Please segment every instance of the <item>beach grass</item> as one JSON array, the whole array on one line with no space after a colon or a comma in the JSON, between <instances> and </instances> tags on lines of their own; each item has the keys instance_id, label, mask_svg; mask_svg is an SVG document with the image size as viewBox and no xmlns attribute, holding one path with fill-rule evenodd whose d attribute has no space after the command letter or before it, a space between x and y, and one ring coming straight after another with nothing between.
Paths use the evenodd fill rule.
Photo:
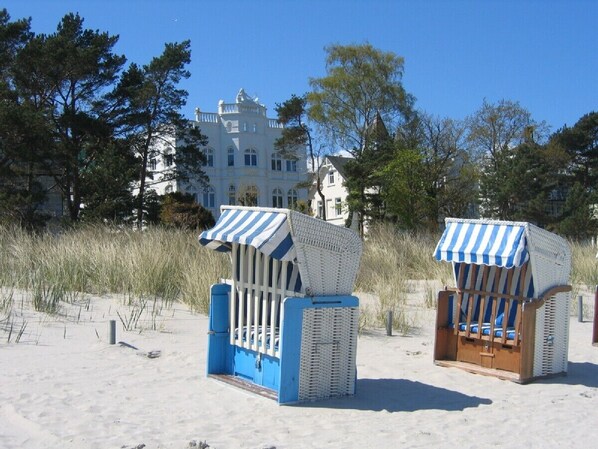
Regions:
<instances>
[{"instance_id":1,"label":"beach grass","mask_svg":"<svg viewBox=\"0 0 598 449\"><path fill-rule=\"evenodd\" d=\"M171 230L158 227L150 228L142 232L106 226L81 226L59 234L29 234L15 227L0 227L0 285L31 290L37 293L39 306L52 310L56 299L67 300L76 292L95 294L123 294L141 297L157 297L167 302L182 301L197 311L207 313L209 301L209 286L223 277L229 277L230 265L225 255L211 251L200 246L197 241L197 233Z\"/></svg>"},{"instance_id":2,"label":"beach grass","mask_svg":"<svg viewBox=\"0 0 598 449\"><path fill-rule=\"evenodd\" d=\"M100 225L85 225L55 234L48 233L34 234L28 233L17 227L0 226L0 286L30 290L36 300L36 308L47 313L58 313L61 301L73 303L80 293L99 294L121 294L140 299L158 298L168 304L178 300L187 304L195 311L206 314L208 310L210 285L230 276L230 260L228 256L202 247L197 241L198 233L157 227L151 227L143 231ZM372 294L376 302L362 309L361 327L385 327L389 310L393 312L393 328L400 333L408 333L418 325L412 314L407 313L409 296L413 289L411 283L415 281L434 280L443 285L453 285L451 264L438 262L432 257L439 235L423 234L399 231L389 225L372 226L364 243L364 250L354 290ZM572 243L572 265L571 284L593 292L598 282L598 264L595 247L589 244ZM425 286L425 295L417 299L418 305L427 308L435 308L436 287ZM5 313L8 309L8 301L3 301Z\"/></svg>"}]
</instances>

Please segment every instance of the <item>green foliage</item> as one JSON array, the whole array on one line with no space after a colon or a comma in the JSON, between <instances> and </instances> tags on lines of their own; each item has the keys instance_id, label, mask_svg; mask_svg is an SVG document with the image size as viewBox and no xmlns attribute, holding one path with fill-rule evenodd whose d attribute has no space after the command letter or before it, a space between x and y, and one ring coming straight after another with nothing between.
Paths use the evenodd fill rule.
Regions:
<instances>
[{"instance_id":1,"label":"green foliage","mask_svg":"<svg viewBox=\"0 0 598 449\"><path fill-rule=\"evenodd\" d=\"M366 189L371 186L377 189L374 173L381 167L375 162L377 154L366 155L368 151L376 151L384 139L390 137L385 128L385 136L381 135L380 130L389 126L393 128L411 114L414 100L404 89L402 84L403 68L403 58L389 52L383 52L366 43L361 45L332 45L326 48L326 77L309 79L312 90L307 96L309 117L317 124L321 133L326 139L331 147L347 151L355 158L358 164L364 164L361 168L347 171L347 183L350 192L349 211L358 213L360 231L362 232L367 213L379 208L380 204L372 205L366 196Z\"/></svg>"},{"instance_id":2,"label":"green foliage","mask_svg":"<svg viewBox=\"0 0 598 449\"><path fill-rule=\"evenodd\" d=\"M421 156L417 151L405 149L397 152L394 159L380 171L386 187L383 197L389 212L396 217L396 220L403 229L416 229L427 220L429 205L429 198L426 193L425 178L424 174L425 170Z\"/></svg>"},{"instance_id":3,"label":"green foliage","mask_svg":"<svg viewBox=\"0 0 598 449\"><path fill-rule=\"evenodd\" d=\"M564 236L577 241L583 241L595 237L598 231L598 219L595 208L596 202L596 198L595 194L590 194L580 183L575 183L568 193L565 204L563 218L557 226L557 231Z\"/></svg>"},{"instance_id":4,"label":"green foliage","mask_svg":"<svg viewBox=\"0 0 598 449\"><path fill-rule=\"evenodd\" d=\"M511 219L518 205L513 201L511 185L506 180L518 182L522 179L514 175L514 166L517 162L512 159L518 153L514 149L526 143L532 144L543 139L547 128L544 122L538 123L533 120L530 113L516 102L503 99L496 104L491 104L484 100L482 107L467 120L469 131L467 138L472 150L480 165L480 182L482 215L489 218L496 218L506 220Z\"/></svg>"},{"instance_id":5,"label":"green foliage","mask_svg":"<svg viewBox=\"0 0 598 449\"><path fill-rule=\"evenodd\" d=\"M598 112L591 112L581 117L575 125L571 128L565 127L555 133L552 137L550 144L565 152L569 158L569 169L571 173L571 185L576 182L586 189L594 189L598 181Z\"/></svg>"},{"instance_id":6,"label":"green foliage","mask_svg":"<svg viewBox=\"0 0 598 449\"><path fill-rule=\"evenodd\" d=\"M35 35L20 52L14 67L16 88L23 101L36 105L36 110L47 118L48 146L35 148L35 150L46 150L46 157L35 161L45 173L49 173L62 192L70 219L74 221L78 220L83 201L82 182L83 171L106 149L111 138L111 127L98 105L103 98L108 88L112 85L125 61L125 57L116 55L111 51L118 39L105 33L84 29L82 18L76 14L66 14L52 35Z\"/></svg>"},{"instance_id":7,"label":"green foliage","mask_svg":"<svg viewBox=\"0 0 598 449\"><path fill-rule=\"evenodd\" d=\"M404 68L404 59L391 52L384 52L375 48L369 43L357 45L331 45L326 48L326 76L319 78L310 78L310 85L313 90L307 96L310 118L316 122L331 143L330 147L338 147L349 152L354 156L359 155L368 146L368 129L379 115L384 123L392 128L410 114L414 98L403 89L402 80Z\"/></svg>"},{"instance_id":8,"label":"green foliage","mask_svg":"<svg viewBox=\"0 0 598 449\"><path fill-rule=\"evenodd\" d=\"M156 182L174 180L187 182L192 181L200 186L208 181L202 167L205 160L201 147L207 144L207 138L178 112L185 104L188 93L176 86L181 80L189 78L190 74L185 68L191 59L190 41L179 43L167 43L162 54L142 67L132 64L122 76L110 100L118 105L117 114L128 144L136 155L138 163L137 167L139 191L137 198L137 222L139 226L144 222L145 202L147 186L146 180L149 176ZM172 163L167 165L159 172L152 173L149 169L150 159L165 161L171 157Z\"/></svg>"},{"instance_id":9,"label":"green foliage","mask_svg":"<svg viewBox=\"0 0 598 449\"><path fill-rule=\"evenodd\" d=\"M160 215L160 222L166 225L181 229L192 230L202 230L211 228L215 225L215 221L211 212L195 202L193 195L188 194L186 195L179 192L175 192L164 196L162 203Z\"/></svg>"},{"instance_id":10,"label":"green foliage","mask_svg":"<svg viewBox=\"0 0 598 449\"><path fill-rule=\"evenodd\" d=\"M89 222L98 220L116 223L129 221L134 205L134 198L132 194L132 187L136 172L136 161L127 148L122 148L123 142L115 142L115 144L107 147L86 169L82 174L82 195L85 200L85 207L82 212L82 217Z\"/></svg>"}]
</instances>

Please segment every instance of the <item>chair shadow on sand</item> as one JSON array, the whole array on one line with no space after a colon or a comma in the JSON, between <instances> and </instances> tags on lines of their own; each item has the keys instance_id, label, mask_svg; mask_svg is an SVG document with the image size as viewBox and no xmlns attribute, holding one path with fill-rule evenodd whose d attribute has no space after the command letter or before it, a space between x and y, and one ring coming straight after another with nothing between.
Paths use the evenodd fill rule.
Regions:
<instances>
[{"instance_id":1,"label":"chair shadow on sand","mask_svg":"<svg viewBox=\"0 0 598 449\"><path fill-rule=\"evenodd\" d=\"M401 379L357 379L356 394L350 397L331 399L308 404L302 403L301 406L375 411L402 412L410 412L418 410L429 410L434 409L450 411L461 411L467 408L492 404L490 399L477 397L411 380Z\"/></svg>"},{"instance_id":2,"label":"chair shadow on sand","mask_svg":"<svg viewBox=\"0 0 598 449\"><path fill-rule=\"evenodd\" d=\"M567 375L563 376L558 376L539 380L538 382L555 384L576 385L581 385L593 388L598 388L598 365L587 362L569 362L568 364Z\"/></svg>"}]
</instances>

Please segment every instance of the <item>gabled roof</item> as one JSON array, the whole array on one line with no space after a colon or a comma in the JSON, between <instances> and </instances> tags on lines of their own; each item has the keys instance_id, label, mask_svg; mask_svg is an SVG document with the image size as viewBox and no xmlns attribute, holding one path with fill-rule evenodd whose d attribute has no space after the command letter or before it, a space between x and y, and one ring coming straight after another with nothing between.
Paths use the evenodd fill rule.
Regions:
<instances>
[{"instance_id":1,"label":"gabled roof","mask_svg":"<svg viewBox=\"0 0 598 449\"><path fill-rule=\"evenodd\" d=\"M327 156L326 158L330 163L339 173L343 178L346 178L346 173L345 175L344 167L346 163L354 159L350 157L334 156Z\"/></svg>"}]
</instances>

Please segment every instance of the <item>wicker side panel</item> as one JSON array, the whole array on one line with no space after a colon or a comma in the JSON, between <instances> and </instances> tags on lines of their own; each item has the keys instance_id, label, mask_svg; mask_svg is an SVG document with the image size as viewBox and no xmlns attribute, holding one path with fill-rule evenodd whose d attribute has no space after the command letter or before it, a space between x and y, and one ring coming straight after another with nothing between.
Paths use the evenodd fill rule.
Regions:
<instances>
[{"instance_id":1,"label":"wicker side panel","mask_svg":"<svg viewBox=\"0 0 598 449\"><path fill-rule=\"evenodd\" d=\"M553 367L553 373L567 372L568 364L569 330L569 325L570 321L569 314L571 297L569 293L562 293L557 295L552 299L555 303L555 326L558 331L555 333Z\"/></svg>"},{"instance_id":2,"label":"wicker side panel","mask_svg":"<svg viewBox=\"0 0 598 449\"><path fill-rule=\"evenodd\" d=\"M313 308L305 309L303 313L303 321L299 381L299 401L309 401L331 397L353 394L355 386L356 367L355 363L357 340L358 308L343 307L341 308Z\"/></svg>"},{"instance_id":3,"label":"wicker side panel","mask_svg":"<svg viewBox=\"0 0 598 449\"><path fill-rule=\"evenodd\" d=\"M568 355L569 323L569 316L568 314L570 299L569 293L562 293L551 298L547 299L545 303L537 312L535 343L534 365L533 376L538 377L565 372L567 371Z\"/></svg>"}]
</instances>

